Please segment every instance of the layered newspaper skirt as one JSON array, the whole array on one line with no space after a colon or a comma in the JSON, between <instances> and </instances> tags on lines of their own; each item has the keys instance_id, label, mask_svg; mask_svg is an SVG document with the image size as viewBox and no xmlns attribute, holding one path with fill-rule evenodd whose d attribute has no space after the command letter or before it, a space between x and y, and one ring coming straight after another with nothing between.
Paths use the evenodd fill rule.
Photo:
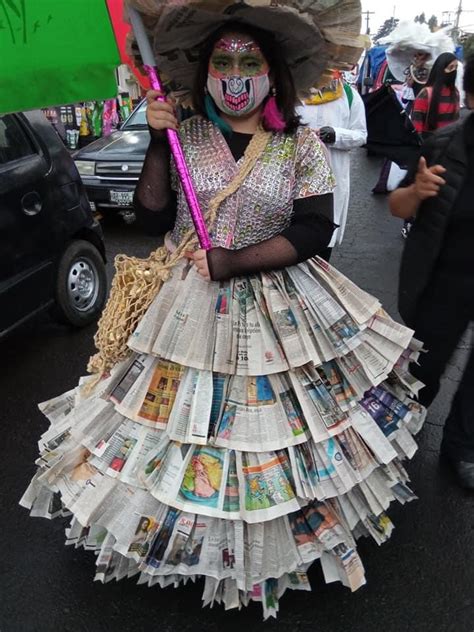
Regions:
<instances>
[{"instance_id":1,"label":"layered newspaper skirt","mask_svg":"<svg viewBox=\"0 0 474 632\"><path fill-rule=\"evenodd\" d=\"M139 583L166 586L205 576L204 603L224 602L226 609L261 600L265 616L276 614L279 598L287 588L309 590L307 571L312 562L319 559L327 582L339 580L354 591L364 583L364 570L356 548L357 537L370 534L378 544L389 538L393 526L385 512L392 501L406 502L414 499L402 461L417 451L413 436L421 427L425 411L413 399L421 385L408 374L407 367L421 351L412 331L394 322L381 308L380 303L323 261L318 259L281 271L220 283L204 281L188 263L178 264L128 342L133 353L90 390L86 376L75 389L40 406L52 424L41 440L37 472L21 502L36 516L73 515L66 542L97 552L97 579L104 581L137 575Z\"/></svg>"}]
</instances>

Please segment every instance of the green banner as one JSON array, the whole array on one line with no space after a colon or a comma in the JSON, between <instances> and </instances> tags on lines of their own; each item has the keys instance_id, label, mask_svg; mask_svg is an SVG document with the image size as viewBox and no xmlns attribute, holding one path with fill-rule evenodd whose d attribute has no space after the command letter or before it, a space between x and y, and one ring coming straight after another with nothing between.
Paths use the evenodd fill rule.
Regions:
<instances>
[{"instance_id":1,"label":"green banner","mask_svg":"<svg viewBox=\"0 0 474 632\"><path fill-rule=\"evenodd\" d=\"M0 0L0 113L19 111L91 100L98 100L115 97L117 91L114 69L121 63L105 0Z\"/></svg>"}]
</instances>

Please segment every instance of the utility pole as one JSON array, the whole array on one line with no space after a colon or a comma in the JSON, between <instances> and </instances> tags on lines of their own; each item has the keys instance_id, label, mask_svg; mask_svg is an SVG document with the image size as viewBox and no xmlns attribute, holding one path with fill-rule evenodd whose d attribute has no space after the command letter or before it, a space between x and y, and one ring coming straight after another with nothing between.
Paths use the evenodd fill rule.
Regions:
<instances>
[{"instance_id":1,"label":"utility pole","mask_svg":"<svg viewBox=\"0 0 474 632\"><path fill-rule=\"evenodd\" d=\"M456 45L457 44L459 43L459 37L460 33L459 28L460 18L463 10L462 9L462 0L459 0L459 4L455 14L454 26L451 33L453 39Z\"/></svg>"},{"instance_id":2,"label":"utility pole","mask_svg":"<svg viewBox=\"0 0 474 632\"><path fill-rule=\"evenodd\" d=\"M370 33L370 15L376 14L373 12L367 10L361 14L366 16L366 34L369 35Z\"/></svg>"},{"instance_id":3,"label":"utility pole","mask_svg":"<svg viewBox=\"0 0 474 632\"><path fill-rule=\"evenodd\" d=\"M462 7L462 0L459 0L459 3L458 8L456 12L455 25L454 27L457 32L459 29L459 24L461 15L463 10Z\"/></svg>"},{"instance_id":4,"label":"utility pole","mask_svg":"<svg viewBox=\"0 0 474 632\"><path fill-rule=\"evenodd\" d=\"M456 44L460 43L459 42L461 31L459 27L461 17L462 13L473 13L474 11L468 10L463 9L462 4L462 0L459 0L458 9L454 12L455 14L454 26L451 33L453 39Z\"/></svg>"}]
</instances>

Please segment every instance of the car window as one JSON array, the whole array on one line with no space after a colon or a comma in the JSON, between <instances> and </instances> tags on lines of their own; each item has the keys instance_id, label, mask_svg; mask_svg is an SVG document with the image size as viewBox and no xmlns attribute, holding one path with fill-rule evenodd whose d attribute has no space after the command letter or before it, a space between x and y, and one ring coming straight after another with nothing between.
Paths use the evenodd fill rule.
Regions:
<instances>
[{"instance_id":1,"label":"car window","mask_svg":"<svg viewBox=\"0 0 474 632\"><path fill-rule=\"evenodd\" d=\"M126 130L131 128L142 127L147 127L146 114L146 100L138 106L132 114L124 125L122 129Z\"/></svg>"},{"instance_id":2,"label":"car window","mask_svg":"<svg viewBox=\"0 0 474 632\"><path fill-rule=\"evenodd\" d=\"M10 115L0 116L0 164L4 164L27 156L36 154L26 134L14 116Z\"/></svg>"}]
</instances>

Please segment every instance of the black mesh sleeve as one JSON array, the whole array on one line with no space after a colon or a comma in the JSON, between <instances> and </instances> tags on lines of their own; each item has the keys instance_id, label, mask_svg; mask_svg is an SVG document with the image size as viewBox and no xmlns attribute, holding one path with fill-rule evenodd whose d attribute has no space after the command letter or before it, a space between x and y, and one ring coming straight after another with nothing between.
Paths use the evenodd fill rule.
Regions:
<instances>
[{"instance_id":1,"label":"black mesh sleeve","mask_svg":"<svg viewBox=\"0 0 474 632\"><path fill-rule=\"evenodd\" d=\"M237 250L229 250L221 247L213 248L207 253L208 265L211 279L215 281L221 281L240 276L245 276L256 272L280 269L297 263L298 258L296 250L288 240L280 235L253 245Z\"/></svg>"},{"instance_id":2,"label":"black mesh sleeve","mask_svg":"<svg viewBox=\"0 0 474 632\"><path fill-rule=\"evenodd\" d=\"M315 256L327 247L331 239L335 226L332 221L333 213L333 193L295 200L292 224L279 235L254 245L237 250L230 250L220 247L211 249L207 254L209 269L212 280L219 281L263 271L282 269Z\"/></svg>"},{"instance_id":3,"label":"black mesh sleeve","mask_svg":"<svg viewBox=\"0 0 474 632\"><path fill-rule=\"evenodd\" d=\"M171 189L170 176L170 150L165 136L154 131L145 159L141 175L134 194L134 208L138 223L147 233L157 235L162 234L171 229L174 225L176 214L176 193Z\"/></svg>"},{"instance_id":4,"label":"black mesh sleeve","mask_svg":"<svg viewBox=\"0 0 474 632\"><path fill-rule=\"evenodd\" d=\"M168 204L163 209L157 210L150 209L141 204L140 200L136 194L134 198L134 209L137 223L146 234L153 235L162 235L170 230L172 230L175 224L177 209L177 194L172 190L170 190L170 198Z\"/></svg>"}]
</instances>

